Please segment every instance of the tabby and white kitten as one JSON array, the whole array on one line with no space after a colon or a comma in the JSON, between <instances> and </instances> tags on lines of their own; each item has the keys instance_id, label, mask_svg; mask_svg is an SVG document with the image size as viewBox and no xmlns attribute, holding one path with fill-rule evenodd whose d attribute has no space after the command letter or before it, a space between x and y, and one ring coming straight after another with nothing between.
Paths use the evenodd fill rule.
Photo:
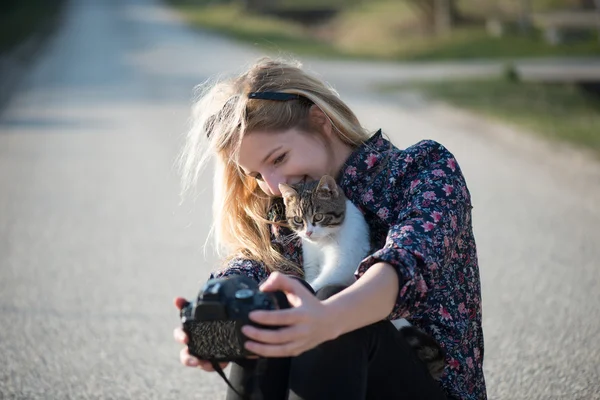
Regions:
<instances>
[{"instance_id":1,"label":"tabby and white kitten","mask_svg":"<svg viewBox=\"0 0 600 400\"><path fill-rule=\"evenodd\" d=\"M329 285L343 285L348 286L355 282L354 273L360 263L371 251L369 229L362 213L345 195L331 176L325 175L319 181L305 182L291 186L286 184L279 185L285 205L287 221L293 231L301 238L304 264L305 279L315 291ZM444 352L433 338L413 326L405 318L391 321L403 335L409 344L417 353L420 359L426 363L432 376L437 379L442 375L444 367Z\"/></svg>"},{"instance_id":2,"label":"tabby and white kitten","mask_svg":"<svg viewBox=\"0 0 600 400\"><path fill-rule=\"evenodd\" d=\"M370 248L369 233L369 228L361 212L343 194L332 177L325 176L318 182L311 182L298 185L294 188L285 184L279 185L286 208L286 217L291 228L302 240L305 279L316 291L327 285L341 285L350 286L355 280L354 273L359 264L369 252Z\"/></svg>"}]
</instances>

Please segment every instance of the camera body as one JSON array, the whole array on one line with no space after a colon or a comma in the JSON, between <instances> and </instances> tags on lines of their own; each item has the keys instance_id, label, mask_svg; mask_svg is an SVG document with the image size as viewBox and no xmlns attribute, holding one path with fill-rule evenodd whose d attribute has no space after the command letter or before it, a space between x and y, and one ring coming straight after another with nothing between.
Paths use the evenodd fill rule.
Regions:
<instances>
[{"instance_id":1,"label":"camera body","mask_svg":"<svg viewBox=\"0 0 600 400\"><path fill-rule=\"evenodd\" d=\"M190 302L181 309L180 315L184 330L189 339L188 343L189 353L199 359L219 361L235 361L253 354L244 348L246 338L241 331L242 325L251 325L266 329L278 329L273 326L263 326L249 321L248 314L254 310L274 310L282 308L288 308L287 300L282 292L269 293L260 291L257 284L251 279L241 274L227 277L209 280L200 291L195 302Z\"/></svg>"}]
</instances>

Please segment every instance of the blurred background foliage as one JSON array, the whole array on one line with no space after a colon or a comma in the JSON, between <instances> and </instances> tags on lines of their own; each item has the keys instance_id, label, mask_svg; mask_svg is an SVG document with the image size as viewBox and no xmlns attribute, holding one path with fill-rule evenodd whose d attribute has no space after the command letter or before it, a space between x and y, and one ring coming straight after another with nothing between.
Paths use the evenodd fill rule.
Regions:
<instances>
[{"instance_id":1,"label":"blurred background foliage","mask_svg":"<svg viewBox=\"0 0 600 400\"><path fill-rule=\"evenodd\" d=\"M200 26L218 31L272 50L283 49L302 54L337 57L408 60L459 59L479 58L600 55L600 4L595 0L368 0L168 0L184 12L189 21Z\"/></svg>"},{"instance_id":2,"label":"blurred background foliage","mask_svg":"<svg viewBox=\"0 0 600 400\"><path fill-rule=\"evenodd\" d=\"M33 33L38 32L43 33L49 29L53 23L55 23L63 4L65 0L0 0L0 55L9 51L19 44L27 40Z\"/></svg>"},{"instance_id":3,"label":"blurred background foliage","mask_svg":"<svg viewBox=\"0 0 600 400\"><path fill-rule=\"evenodd\" d=\"M525 127L550 138L561 140L588 148L600 155L600 79L583 81L576 76L532 82L522 78L512 61L522 58L553 57L573 59L575 63L586 63L582 57L600 57L600 0L294 0L163 0L175 8L193 26L218 32L272 52L349 59L412 61L464 61L484 59L501 60L507 64L506 72L490 79L474 80L467 76L455 81L430 82L414 82L400 86L388 85L387 90L417 90L425 95L510 123ZM35 35L44 38L59 19L61 7L69 0L1 0L0 5L0 57Z\"/></svg>"},{"instance_id":4,"label":"blurred background foliage","mask_svg":"<svg viewBox=\"0 0 600 400\"><path fill-rule=\"evenodd\" d=\"M585 148L600 156L600 82L562 76L546 76L543 81L523 79L512 61L524 58L557 57L561 59L577 57L592 57L600 55L600 0L304 0L169 0L192 25L226 34L272 52L352 59L411 61L463 61L487 59L501 60L507 66L501 74L483 80L467 76L458 79L395 84L391 81L382 91L416 91L431 99L437 99L504 123L513 124L552 140L557 140Z\"/></svg>"}]
</instances>

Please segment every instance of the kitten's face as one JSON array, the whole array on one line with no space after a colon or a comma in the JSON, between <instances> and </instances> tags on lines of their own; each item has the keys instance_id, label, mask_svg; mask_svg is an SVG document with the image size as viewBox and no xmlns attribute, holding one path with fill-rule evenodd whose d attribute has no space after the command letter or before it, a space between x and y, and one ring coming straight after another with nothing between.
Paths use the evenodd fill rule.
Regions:
<instances>
[{"instance_id":1,"label":"kitten's face","mask_svg":"<svg viewBox=\"0 0 600 400\"><path fill-rule=\"evenodd\" d=\"M319 181L314 181L291 186L283 184L279 185L286 208L286 218L291 228L303 239L315 242L335 234L339 229L344 220L346 208L345 204L346 198L332 177L326 175Z\"/></svg>"}]
</instances>

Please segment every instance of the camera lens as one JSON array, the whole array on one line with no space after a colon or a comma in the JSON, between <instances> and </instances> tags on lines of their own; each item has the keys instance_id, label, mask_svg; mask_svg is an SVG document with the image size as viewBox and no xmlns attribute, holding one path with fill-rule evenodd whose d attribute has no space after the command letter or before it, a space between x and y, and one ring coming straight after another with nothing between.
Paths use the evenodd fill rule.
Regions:
<instances>
[{"instance_id":1,"label":"camera lens","mask_svg":"<svg viewBox=\"0 0 600 400\"><path fill-rule=\"evenodd\" d=\"M235 298L242 300L244 300L252 298L254 294L254 291L250 289L241 289L235 292Z\"/></svg>"}]
</instances>

